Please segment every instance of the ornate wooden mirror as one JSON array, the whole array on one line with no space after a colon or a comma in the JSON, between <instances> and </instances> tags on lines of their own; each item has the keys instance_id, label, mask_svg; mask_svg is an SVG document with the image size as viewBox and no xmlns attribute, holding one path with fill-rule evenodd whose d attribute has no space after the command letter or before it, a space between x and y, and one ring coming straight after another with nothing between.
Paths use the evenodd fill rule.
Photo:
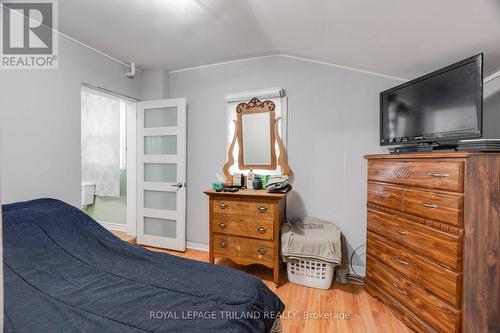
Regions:
<instances>
[{"instance_id":1,"label":"ornate wooden mirror","mask_svg":"<svg viewBox=\"0 0 500 333\"><path fill-rule=\"evenodd\" d=\"M279 133L278 124L281 119L275 117L275 103L269 100L261 101L257 98L253 98L247 103L240 103L236 108L237 117L234 136L228 151L228 161L224 166L224 174L229 181L232 181L232 175L230 171L231 166L235 165L234 154L236 144L238 144L237 165L239 170L247 170L251 169L262 170L269 170L270 173L280 173L288 176L291 170L286 162L286 153L284 145Z\"/></svg>"}]
</instances>

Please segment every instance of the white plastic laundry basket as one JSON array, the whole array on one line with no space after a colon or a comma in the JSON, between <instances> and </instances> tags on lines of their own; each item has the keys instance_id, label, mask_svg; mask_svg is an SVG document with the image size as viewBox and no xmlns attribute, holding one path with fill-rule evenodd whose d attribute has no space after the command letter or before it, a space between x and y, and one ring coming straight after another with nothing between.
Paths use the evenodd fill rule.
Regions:
<instances>
[{"instance_id":1,"label":"white plastic laundry basket","mask_svg":"<svg viewBox=\"0 0 500 333\"><path fill-rule=\"evenodd\" d=\"M309 287L321 289L329 289L332 283L334 270L334 265L309 259L303 259L292 262L287 262L287 273L289 281L293 283Z\"/></svg>"}]
</instances>

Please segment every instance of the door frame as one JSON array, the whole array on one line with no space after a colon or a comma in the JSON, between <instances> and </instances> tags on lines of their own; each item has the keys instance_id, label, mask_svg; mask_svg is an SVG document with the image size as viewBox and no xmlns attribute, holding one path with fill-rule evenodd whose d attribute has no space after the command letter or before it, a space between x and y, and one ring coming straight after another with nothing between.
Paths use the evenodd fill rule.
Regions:
<instances>
[{"instance_id":1,"label":"door frame","mask_svg":"<svg viewBox=\"0 0 500 333\"><path fill-rule=\"evenodd\" d=\"M126 215L127 225L127 234L130 236L137 237L137 142L138 138L137 133L137 105L138 101L134 102L126 100L127 104L127 180L126 178L127 186L127 211ZM128 108L133 105L133 107Z\"/></svg>"}]
</instances>

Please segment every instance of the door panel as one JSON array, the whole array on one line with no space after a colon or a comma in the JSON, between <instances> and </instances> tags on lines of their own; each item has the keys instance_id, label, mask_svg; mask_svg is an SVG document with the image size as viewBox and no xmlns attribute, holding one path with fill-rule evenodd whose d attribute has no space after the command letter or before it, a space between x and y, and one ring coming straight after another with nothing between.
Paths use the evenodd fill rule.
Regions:
<instances>
[{"instance_id":1,"label":"door panel","mask_svg":"<svg viewBox=\"0 0 500 333\"><path fill-rule=\"evenodd\" d=\"M145 155L177 155L177 135L165 135L163 136L144 136L144 151Z\"/></svg>"},{"instance_id":2,"label":"door panel","mask_svg":"<svg viewBox=\"0 0 500 333\"><path fill-rule=\"evenodd\" d=\"M144 182L151 182L172 183L177 183L177 164L171 163L144 163Z\"/></svg>"},{"instance_id":3,"label":"door panel","mask_svg":"<svg viewBox=\"0 0 500 333\"><path fill-rule=\"evenodd\" d=\"M151 209L159 209L172 211L176 211L177 207L177 193L173 192L158 191L144 190L144 208Z\"/></svg>"},{"instance_id":4,"label":"door panel","mask_svg":"<svg viewBox=\"0 0 500 333\"><path fill-rule=\"evenodd\" d=\"M170 238L175 239L176 237L176 220L161 219L148 217L144 217L144 233L147 235Z\"/></svg>"},{"instance_id":5,"label":"door panel","mask_svg":"<svg viewBox=\"0 0 500 333\"><path fill-rule=\"evenodd\" d=\"M177 118L178 120L178 109L176 105L172 107L152 107L144 110L144 128L161 127L173 127L178 125Z\"/></svg>"},{"instance_id":6,"label":"door panel","mask_svg":"<svg viewBox=\"0 0 500 333\"><path fill-rule=\"evenodd\" d=\"M143 102L138 103L138 192L137 243L146 245L182 251L185 251L185 211L186 191L185 187L186 179L186 99L173 99Z\"/></svg>"}]
</instances>

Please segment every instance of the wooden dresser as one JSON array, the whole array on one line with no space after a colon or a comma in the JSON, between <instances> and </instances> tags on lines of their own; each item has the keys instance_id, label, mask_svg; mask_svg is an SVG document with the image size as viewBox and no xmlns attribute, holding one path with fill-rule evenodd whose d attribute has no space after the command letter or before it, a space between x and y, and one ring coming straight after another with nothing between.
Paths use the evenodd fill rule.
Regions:
<instances>
[{"instance_id":1,"label":"wooden dresser","mask_svg":"<svg viewBox=\"0 0 500 333\"><path fill-rule=\"evenodd\" d=\"M398 155L370 155L364 157L368 160L367 269L365 287L368 292L389 306L400 319L418 332L500 332L500 153L435 152Z\"/></svg>"},{"instance_id":2,"label":"wooden dresser","mask_svg":"<svg viewBox=\"0 0 500 333\"><path fill-rule=\"evenodd\" d=\"M273 269L273 281L278 287L280 279L280 228L286 217L286 194L278 194L268 193L264 190L241 190L235 193L210 191L204 191L209 197L210 243L209 259L212 264L217 257L228 258L237 263L245 265L252 264L261 264Z\"/></svg>"}]
</instances>

